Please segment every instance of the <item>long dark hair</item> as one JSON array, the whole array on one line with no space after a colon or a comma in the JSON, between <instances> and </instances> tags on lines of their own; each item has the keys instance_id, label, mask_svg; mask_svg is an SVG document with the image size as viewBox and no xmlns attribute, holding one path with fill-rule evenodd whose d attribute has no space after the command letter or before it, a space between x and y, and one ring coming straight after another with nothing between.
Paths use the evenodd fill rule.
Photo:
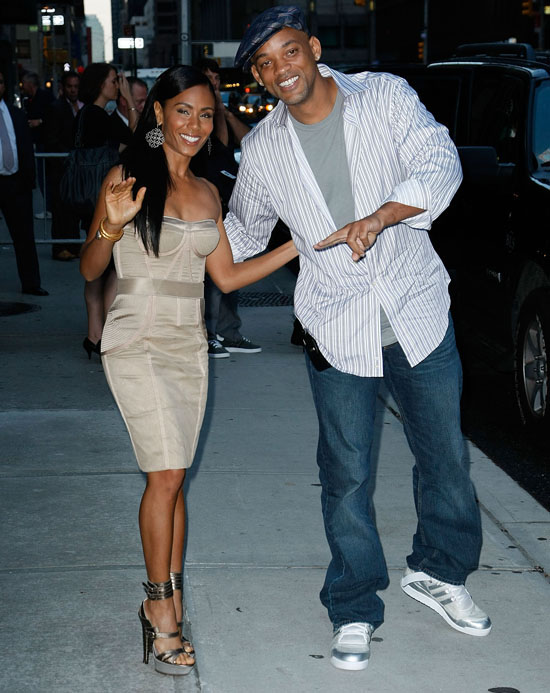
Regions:
<instances>
[{"instance_id":1,"label":"long dark hair","mask_svg":"<svg viewBox=\"0 0 550 693\"><path fill-rule=\"evenodd\" d=\"M111 71L116 71L114 67L107 63L92 63L85 68L80 79L79 88L79 99L85 104L93 104L101 92L102 86Z\"/></svg>"},{"instance_id":2,"label":"long dark hair","mask_svg":"<svg viewBox=\"0 0 550 693\"><path fill-rule=\"evenodd\" d=\"M167 70L159 76L150 91L136 129L130 143L123 153L122 158L125 177L135 176L134 195L144 185L147 189L142 206L135 218L136 229L147 251L152 251L158 258L160 233L167 193L173 185L169 172L165 154L162 145L153 150L145 141L145 134L157 126L157 121L153 104L158 101L163 108L166 101L176 96L183 91L198 85L207 85L215 97L213 88L208 78L196 68L177 64Z\"/></svg>"}]
</instances>

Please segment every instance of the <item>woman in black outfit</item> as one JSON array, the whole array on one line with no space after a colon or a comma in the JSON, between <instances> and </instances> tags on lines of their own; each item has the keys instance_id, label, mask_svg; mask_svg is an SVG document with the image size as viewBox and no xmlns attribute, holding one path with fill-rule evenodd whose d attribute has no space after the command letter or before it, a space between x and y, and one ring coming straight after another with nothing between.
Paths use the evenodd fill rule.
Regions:
<instances>
[{"instance_id":1,"label":"woman in black outfit","mask_svg":"<svg viewBox=\"0 0 550 693\"><path fill-rule=\"evenodd\" d=\"M133 132L137 122L137 112L134 106L132 94L124 74L119 76L113 66L106 63L92 63L83 72L79 87L79 98L85 105L78 114L76 128L80 133L80 147L99 147L108 144L118 151L120 143L111 119L105 109L108 103L117 99L119 88L121 93L128 102L129 125ZM84 294L88 318L88 334L82 343L90 359L92 352L100 354L100 342L106 314L116 294L116 276L112 262L100 278L90 282L86 281ZM90 215L81 220L82 227L88 232L97 200L90 200Z\"/></svg>"}]
</instances>

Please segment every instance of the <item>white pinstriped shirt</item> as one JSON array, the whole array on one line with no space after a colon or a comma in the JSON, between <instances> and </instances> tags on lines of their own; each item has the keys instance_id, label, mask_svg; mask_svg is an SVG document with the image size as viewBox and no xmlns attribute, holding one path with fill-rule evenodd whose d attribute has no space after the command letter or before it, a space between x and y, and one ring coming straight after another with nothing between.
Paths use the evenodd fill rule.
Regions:
<instances>
[{"instance_id":1,"label":"white pinstriped shirt","mask_svg":"<svg viewBox=\"0 0 550 693\"><path fill-rule=\"evenodd\" d=\"M434 120L404 79L384 73L342 74L319 64L321 75L333 77L344 96L344 133L355 204L355 219L361 219L377 210L385 202L393 201L426 210L383 231L361 261L352 262L350 248L343 244L317 252L312 246L337 229L302 149L285 106L282 102L243 139L240 168L225 224L236 262L264 251L278 216L287 224L300 254L300 270L295 293L295 312L301 323L316 339L324 356L337 370L361 376L380 377L383 371L379 308L381 304L411 366L418 364L440 344L448 326L448 275L427 234L433 220L448 206L462 179L458 155L445 127Z\"/></svg>"}]
</instances>

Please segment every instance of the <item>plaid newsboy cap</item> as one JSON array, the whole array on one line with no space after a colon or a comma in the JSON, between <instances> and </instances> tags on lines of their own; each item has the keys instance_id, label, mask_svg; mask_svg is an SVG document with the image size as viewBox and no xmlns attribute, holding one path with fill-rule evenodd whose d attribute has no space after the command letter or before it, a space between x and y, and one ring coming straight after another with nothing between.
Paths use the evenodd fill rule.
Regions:
<instances>
[{"instance_id":1,"label":"plaid newsboy cap","mask_svg":"<svg viewBox=\"0 0 550 693\"><path fill-rule=\"evenodd\" d=\"M266 10L254 19L246 31L235 56L235 66L241 68L245 71L249 71L253 57L260 47L276 33L287 26L309 34L304 13L299 7L288 5L280 5Z\"/></svg>"}]
</instances>

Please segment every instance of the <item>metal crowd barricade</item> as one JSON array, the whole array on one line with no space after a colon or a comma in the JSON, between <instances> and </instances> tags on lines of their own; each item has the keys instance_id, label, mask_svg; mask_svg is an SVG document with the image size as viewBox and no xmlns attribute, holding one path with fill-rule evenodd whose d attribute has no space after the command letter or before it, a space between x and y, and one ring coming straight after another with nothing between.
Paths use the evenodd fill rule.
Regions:
<instances>
[{"instance_id":1,"label":"metal crowd barricade","mask_svg":"<svg viewBox=\"0 0 550 693\"><path fill-rule=\"evenodd\" d=\"M48 219L47 200L47 188L48 182L46 174L46 159L65 158L68 156L68 152L35 152L35 157L37 161L37 165L41 166L41 170L43 183L43 192L42 196L43 200L42 217L40 220L35 219L35 243L40 244L55 244L82 243L83 239L79 237L75 238L51 239L51 215ZM42 221L42 238L38 237L36 232L39 221ZM40 210L32 210L36 211L40 214Z\"/></svg>"}]
</instances>

